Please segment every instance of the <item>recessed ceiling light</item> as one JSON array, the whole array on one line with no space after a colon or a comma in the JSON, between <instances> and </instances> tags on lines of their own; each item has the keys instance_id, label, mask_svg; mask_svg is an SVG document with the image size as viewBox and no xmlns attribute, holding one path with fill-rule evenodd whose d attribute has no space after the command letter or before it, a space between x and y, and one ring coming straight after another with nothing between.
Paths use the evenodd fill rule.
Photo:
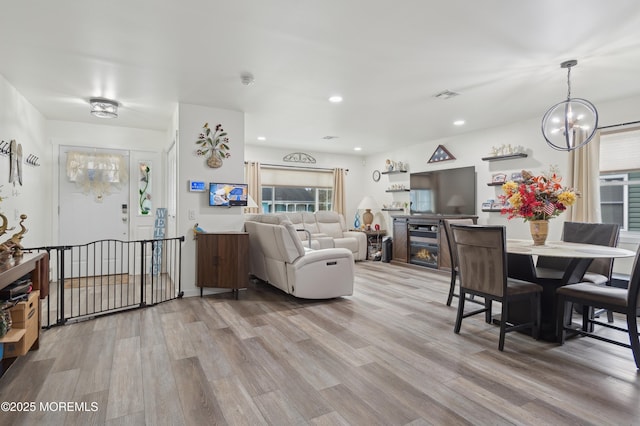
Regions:
<instances>
[{"instance_id":1,"label":"recessed ceiling light","mask_svg":"<svg viewBox=\"0 0 640 426\"><path fill-rule=\"evenodd\" d=\"M452 123L456 126L461 126L465 124L465 120L457 120Z\"/></svg>"},{"instance_id":2,"label":"recessed ceiling light","mask_svg":"<svg viewBox=\"0 0 640 426\"><path fill-rule=\"evenodd\" d=\"M266 141L266 137L262 136L258 136L257 139L257 140L262 141Z\"/></svg>"},{"instance_id":3,"label":"recessed ceiling light","mask_svg":"<svg viewBox=\"0 0 640 426\"><path fill-rule=\"evenodd\" d=\"M360 151L363 149L360 147L354 147L354 151Z\"/></svg>"},{"instance_id":4,"label":"recessed ceiling light","mask_svg":"<svg viewBox=\"0 0 640 426\"><path fill-rule=\"evenodd\" d=\"M343 101L343 100L342 96L336 95L329 97L329 101L333 103L339 103Z\"/></svg>"}]
</instances>

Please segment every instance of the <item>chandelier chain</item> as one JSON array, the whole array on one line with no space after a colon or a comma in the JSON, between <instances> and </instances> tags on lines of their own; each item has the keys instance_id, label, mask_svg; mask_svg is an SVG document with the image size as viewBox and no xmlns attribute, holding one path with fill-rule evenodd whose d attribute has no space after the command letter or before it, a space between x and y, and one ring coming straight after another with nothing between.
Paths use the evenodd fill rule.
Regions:
<instances>
[{"instance_id":1,"label":"chandelier chain","mask_svg":"<svg viewBox=\"0 0 640 426\"><path fill-rule=\"evenodd\" d=\"M568 69L567 76L567 85L568 87L567 100L570 100L571 98L571 85L570 80L571 66L568 66L567 69Z\"/></svg>"}]
</instances>

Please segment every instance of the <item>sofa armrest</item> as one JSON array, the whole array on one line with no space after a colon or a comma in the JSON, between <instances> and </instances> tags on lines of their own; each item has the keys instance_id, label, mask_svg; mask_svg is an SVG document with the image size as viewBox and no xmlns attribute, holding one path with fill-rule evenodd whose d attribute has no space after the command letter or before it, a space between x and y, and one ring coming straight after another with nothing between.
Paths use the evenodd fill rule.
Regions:
<instances>
[{"instance_id":1,"label":"sofa armrest","mask_svg":"<svg viewBox=\"0 0 640 426\"><path fill-rule=\"evenodd\" d=\"M323 249L305 252L305 255L299 258L294 262L293 266L298 269L310 264L320 262L329 262L334 261L337 259L342 259L346 258L353 262L353 255L350 250L343 248L331 248L327 249Z\"/></svg>"},{"instance_id":2,"label":"sofa armrest","mask_svg":"<svg viewBox=\"0 0 640 426\"><path fill-rule=\"evenodd\" d=\"M348 237L355 238L358 243L358 260L363 260L366 258L367 248L367 236L364 232L356 231L343 231L343 236Z\"/></svg>"}]
</instances>

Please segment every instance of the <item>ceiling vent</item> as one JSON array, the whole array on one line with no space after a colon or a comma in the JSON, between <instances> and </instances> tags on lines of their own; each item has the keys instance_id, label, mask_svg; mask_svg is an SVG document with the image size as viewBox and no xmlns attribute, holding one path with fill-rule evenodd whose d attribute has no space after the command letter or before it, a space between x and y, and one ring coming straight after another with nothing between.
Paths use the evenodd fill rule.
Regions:
<instances>
[{"instance_id":1,"label":"ceiling vent","mask_svg":"<svg viewBox=\"0 0 640 426\"><path fill-rule=\"evenodd\" d=\"M322 138L322 139L327 140L337 139L339 137L337 136L328 135L323 137Z\"/></svg>"},{"instance_id":2,"label":"ceiling vent","mask_svg":"<svg viewBox=\"0 0 640 426\"><path fill-rule=\"evenodd\" d=\"M445 100L448 99L455 97L459 95L459 93L454 92L447 90L445 90L435 95L436 98Z\"/></svg>"}]
</instances>

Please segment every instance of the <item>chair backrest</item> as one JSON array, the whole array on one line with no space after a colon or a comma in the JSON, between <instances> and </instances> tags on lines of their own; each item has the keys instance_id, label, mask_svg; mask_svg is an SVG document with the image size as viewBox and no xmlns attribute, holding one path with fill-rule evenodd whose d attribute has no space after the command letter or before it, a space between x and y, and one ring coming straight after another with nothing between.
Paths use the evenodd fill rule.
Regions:
<instances>
[{"instance_id":1,"label":"chair backrest","mask_svg":"<svg viewBox=\"0 0 640 426\"><path fill-rule=\"evenodd\" d=\"M562 240L568 242L592 244L614 247L618 245L620 226L616 224L588 223L580 222L570 222L566 221L563 226ZM591 272L603 275L609 278L611 277L613 265L613 258L600 258L593 261L588 269ZM542 256L538 258L537 265L539 267L564 270L571 259L552 257L546 257Z\"/></svg>"},{"instance_id":2,"label":"chair backrest","mask_svg":"<svg viewBox=\"0 0 640 426\"><path fill-rule=\"evenodd\" d=\"M636 253L636 254L631 272L628 289L627 301L629 308L636 310L636 315L640 314L637 309L640 307L640 248Z\"/></svg>"},{"instance_id":3,"label":"chair backrest","mask_svg":"<svg viewBox=\"0 0 640 426\"><path fill-rule=\"evenodd\" d=\"M447 219L443 220L444 226L445 235L448 245L451 262L451 268L453 269L459 266L458 265L457 252L455 246L455 242L453 238L451 228L451 224L455 224L470 225L474 224L474 220L470 218L466 218L464 219Z\"/></svg>"},{"instance_id":4,"label":"chair backrest","mask_svg":"<svg viewBox=\"0 0 640 426\"><path fill-rule=\"evenodd\" d=\"M507 271L505 226L460 225L451 224L451 229L457 252L461 287L502 298L506 294L507 280Z\"/></svg>"}]
</instances>

